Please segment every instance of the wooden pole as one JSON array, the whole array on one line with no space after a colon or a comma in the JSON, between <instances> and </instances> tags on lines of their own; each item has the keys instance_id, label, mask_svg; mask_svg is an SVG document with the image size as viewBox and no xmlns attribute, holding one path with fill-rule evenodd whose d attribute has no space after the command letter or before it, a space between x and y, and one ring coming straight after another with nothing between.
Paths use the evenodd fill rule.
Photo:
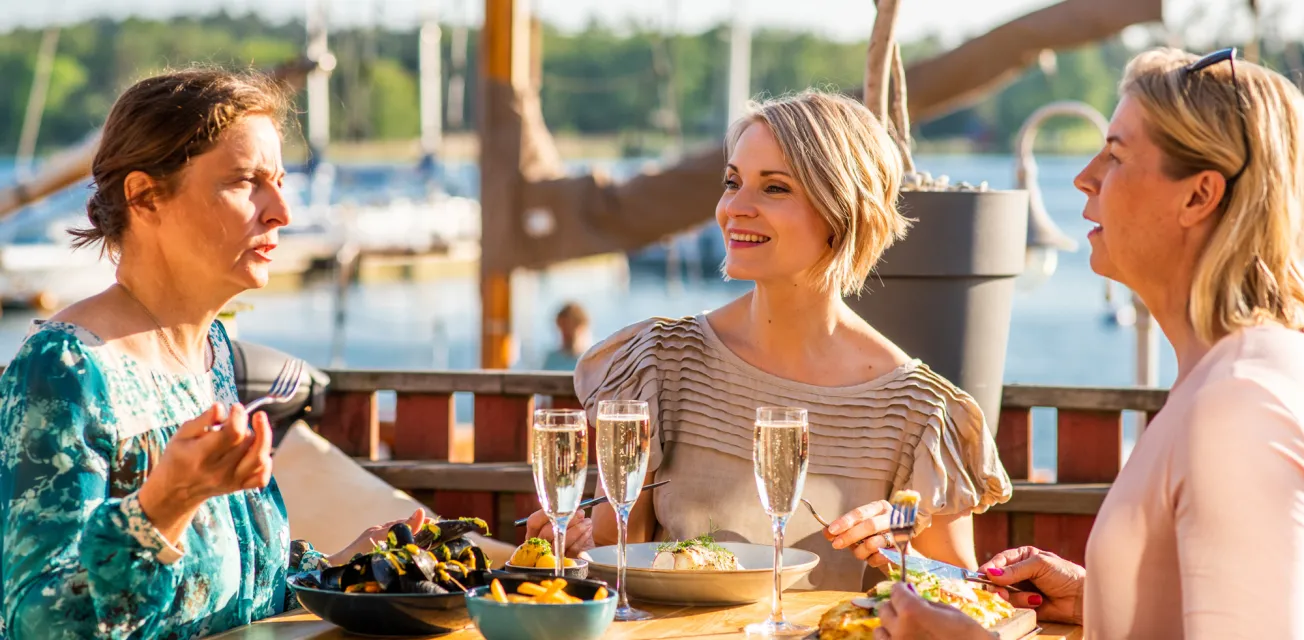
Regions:
<instances>
[{"instance_id":1,"label":"wooden pole","mask_svg":"<svg viewBox=\"0 0 1304 640\"><path fill-rule=\"evenodd\" d=\"M868 50L864 90L864 103L880 121L886 122L888 115L888 90L891 73L892 56L894 48L898 0L876 0L877 11Z\"/></svg>"},{"instance_id":2,"label":"wooden pole","mask_svg":"<svg viewBox=\"0 0 1304 640\"><path fill-rule=\"evenodd\" d=\"M903 161L903 168L906 174L915 173L915 165L913 159L910 139L910 126L906 80L899 42L893 42L891 85L889 105L893 134L900 149Z\"/></svg>"},{"instance_id":3,"label":"wooden pole","mask_svg":"<svg viewBox=\"0 0 1304 640\"><path fill-rule=\"evenodd\" d=\"M482 228L481 249L481 292L482 300L481 367L487 369L510 368L513 350L511 323L511 269L500 266L493 252L512 252L519 227L519 205L522 127L520 113L516 106L518 91L530 85L530 37L528 0L485 0L482 55L483 86L479 117Z\"/></svg>"}]
</instances>

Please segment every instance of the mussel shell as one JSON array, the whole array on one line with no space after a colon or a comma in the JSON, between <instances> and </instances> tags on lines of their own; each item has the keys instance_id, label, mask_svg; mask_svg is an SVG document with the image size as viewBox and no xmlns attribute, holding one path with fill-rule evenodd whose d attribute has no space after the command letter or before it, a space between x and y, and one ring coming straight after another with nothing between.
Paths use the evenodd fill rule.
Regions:
<instances>
[{"instance_id":1,"label":"mussel shell","mask_svg":"<svg viewBox=\"0 0 1304 640\"><path fill-rule=\"evenodd\" d=\"M449 541L444 545L447 549L450 559L462 560L465 550L475 545L470 539L463 537Z\"/></svg>"},{"instance_id":2,"label":"mussel shell","mask_svg":"<svg viewBox=\"0 0 1304 640\"><path fill-rule=\"evenodd\" d=\"M441 545L430 550L430 552L435 559L439 562L446 562L454 559L448 545Z\"/></svg>"},{"instance_id":3,"label":"mussel shell","mask_svg":"<svg viewBox=\"0 0 1304 640\"><path fill-rule=\"evenodd\" d=\"M370 569L375 581L379 584L384 592L396 592L400 586L400 581L402 561L393 552L377 552L370 555Z\"/></svg>"},{"instance_id":4,"label":"mussel shell","mask_svg":"<svg viewBox=\"0 0 1304 640\"><path fill-rule=\"evenodd\" d=\"M418 575L425 580L433 580L436 576L438 569L438 562L430 552L422 550L415 554L411 554L408 560L408 573Z\"/></svg>"},{"instance_id":5,"label":"mussel shell","mask_svg":"<svg viewBox=\"0 0 1304 640\"><path fill-rule=\"evenodd\" d=\"M468 571L464 566L454 561L442 563L438 566L435 582L440 586L452 592L460 592L470 588Z\"/></svg>"},{"instance_id":6,"label":"mussel shell","mask_svg":"<svg viewBox=\"0 0 1304 640\"><path fill-rule=\"evenodd\" d=\"M430 580L415 581L407 592L411 593L419 593L435 595L450 593L445 589Z\"/></svg>"},{"instance_id":7,"label":"mussel shell","mask_svg":"<svg viewBox=\"0 0 1304 640\"><path fill-rule=\"evenodd\" d=\"M435 541L440 537L441 532L438 526L433 522L426 522L414 534L415 544L424 549L429 549L435 546Z\"/></svg>"},{"instance_id":8,"label":"mussel shell","mask_svg":"<svg viewBox=\"0 0 1304 640\"><path fill-rule=\"evenodd\" d=\"M395 524L389 529L388 536L388 541L391 548L400 548L415 543L415 539L412 530L406 523L401 522Z\"/></svg>"},{"instance_id":9,"label":"mussel shell","mask_svg":"<svg viewBox=\"0 0 1304 640\"><path fill-rule=\"evenodd\" d=\"M434 523L426 523L415 535L416 544L423 548L430 549L461 538L470 533L477 533L484 536L489 534L488 526L483 520L476 518L465 518L456 520L441 520Z\"/></svg>"},{"instance_id":10,"label":"mussel shell","mask_svg":"<svg viewBox=\"0 0 1304 640\"><path fill-rule=\"evenodd\" d=\"M485 570L489 569L489 561L484 551L479 546L470 546L464 550L458 559L470 570Z\"/></svg>"},{"instance_id":11,"label":"mussel shell","mask_svg":"<svg viewBox=\"0 0 1304 640\"><path fill-rule=\"evenodd\" d=\"M321 570L320 584L325 589L337 591L342 591L353 585L371 580L371 572L365 556L356 556L350 562L339 566L329 567Z\"/></svg>"}]
</instances>

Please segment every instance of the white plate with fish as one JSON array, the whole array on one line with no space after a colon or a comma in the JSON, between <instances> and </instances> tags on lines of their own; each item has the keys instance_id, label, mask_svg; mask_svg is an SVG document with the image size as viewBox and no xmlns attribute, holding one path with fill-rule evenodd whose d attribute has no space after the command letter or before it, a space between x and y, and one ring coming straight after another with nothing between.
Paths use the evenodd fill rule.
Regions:
<instances>
[{"instance_id":1,"label":"white plate with fish","mask_svg":"<svg viewBox=\"0 0 1304 640\"><path fill-rule=\"evenodd\" d=\"M681 543L644 543L627 545L626 589L630 599L654 603L695 606L716 606L748 604L769 598L773 587L773 545L728 542L716 543L706 536ZM787 589L810 573L819 563L818 555L801 549L784 548L781 584ZM614 586L616 582L616 546L594 548L580 556L590 562L590 577L603 580Z\"/></svg>"}]
</instances>

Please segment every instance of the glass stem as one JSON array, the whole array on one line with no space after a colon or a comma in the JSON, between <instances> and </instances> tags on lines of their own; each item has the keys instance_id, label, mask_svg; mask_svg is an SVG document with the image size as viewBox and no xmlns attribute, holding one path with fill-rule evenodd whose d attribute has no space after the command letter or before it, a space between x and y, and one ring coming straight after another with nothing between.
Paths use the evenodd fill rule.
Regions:
<instances>
[{"instance_id":1,"label":"glass stem","mask_svg":"<svg viewBox=\"0 0 1304 640\"><path fill-rule=\"evenodd\" d=\"M782 553L784 538L784 532L787 516L773 516L774 549L774 578L771 621L775 623L783 623L781 574L782 570Z\"/></svg>"},{"instance_id":2,"label":"glass stem","mask_svg":"<svg viewBox=\"0 0 1304 640\"><path fill-rule=\"evenodd\" d=\"M570 515L556 517L553 521L554 533L554 553L556 560L556 565L554 571L554 576L559 578L563 577L566 545L566 532Z\"/></svg>"},{"instance_id":3,"label":"glass stem","mask_svg":"<svg viewBox=\"0 0 1304 640\"><path fill-rule=\"evenodd\" d=\"M624 506L616 506L616 512L618 523L618 534L617 557L618 570L617 575L618 609L625 609L629 607L625 586L625 582L627 563L626 555L627 539L627 530L629 514L629 508Z\"/></svg>"}]
</instances>

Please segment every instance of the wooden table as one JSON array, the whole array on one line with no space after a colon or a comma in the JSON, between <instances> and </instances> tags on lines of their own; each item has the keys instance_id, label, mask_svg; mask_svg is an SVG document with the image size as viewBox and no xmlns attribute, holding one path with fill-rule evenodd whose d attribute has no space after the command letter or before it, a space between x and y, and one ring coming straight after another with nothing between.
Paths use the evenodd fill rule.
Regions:
<instances>
[{"instance_id":1,"label":"wooden table","mask_svg":"<svg viewBox=\"0 0 1304 640\"><path fill-rule=\"evenodd\" d=\"M655 618L649 621L613 624L604 637L613 640L645 640L683 638L698 640L746 637L740 630L748 624L766 619L769 613L769 602L762 602L750 605L711 608L667 606L637 604L642 608L654 614ZM303 610L297 610L215 636L224 640L341 640L359 638ZM815 626L824 612L838 602L862 594L824 591L790 591L783 594L785 616L792 621ZM1082 640L1081 627L1046 623L1040 634L1030 637L1039 640ZM471 624L466 628L449 635L439 636L440 640L484 640Z\"/></svg>"}]
</instances>

